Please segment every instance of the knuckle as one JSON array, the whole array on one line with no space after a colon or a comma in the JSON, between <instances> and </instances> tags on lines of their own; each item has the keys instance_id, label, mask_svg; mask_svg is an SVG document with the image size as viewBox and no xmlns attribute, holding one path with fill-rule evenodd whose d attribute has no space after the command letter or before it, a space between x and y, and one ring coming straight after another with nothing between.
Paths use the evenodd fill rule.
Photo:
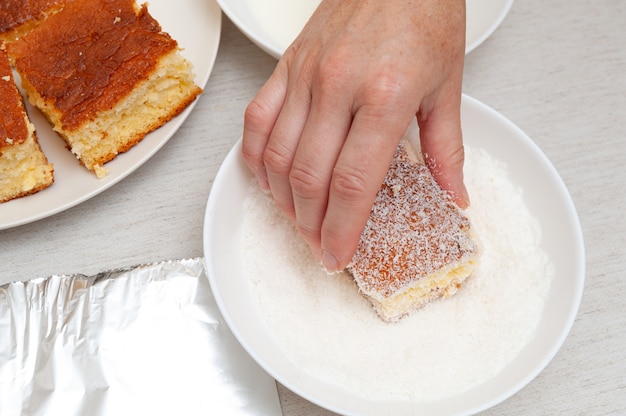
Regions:
<instances>
[{"instance_id":1,"label":"knuckle","mask_svg":"<svg viewBox=\"0 0 626 416\"><path fill-rule=\"evenodd\" d=\"M346 62L339 58L342 55L335 55L326 59L325 59L319 69L320 79L330 85L341 85L344 81L350 77L350 71L346 64Z\"/></svg>"},{"instance_id":2,"label":"knuckle","mask_svg":"<svg viewBox=\"0 0 626 416\"><path fill-rule=\"evenodd\" d=\"M449 160L450 165L455 168L462 169L465 159L465 150L463 145L461 144L452 149L450 153Z\"/></svg>"},{"instance_id":3,"label":"knuckle","mask_svg":"<svg viewBox=\"0 0 626 416\"><path fill-rule=\"evenodd\" d=\"M337 52L329 56L324 57L317 69L317 73L319 80L319 84L323 90L326 90L330 92L336 92L337 89L344 88L352 78L354 70L351 63L354 60L341 52Z\"/></svg>"},{"instance_id":4,"label":"knuckle","mask_svg":"<svg viewBox=\"0 0 626 416\"><path fill-rule=\"evenodd\" d=\"M269 118L271 114L270 108L262 104L261 101L256 98L255 97L248 105L245 110L244 115L244 123L246 127L252 130L259 130Z\"/></svg>"},{"instance_id":5,"label":"knuckle","mask_svg":"<svg viewBox=\"0 0 626 416\"><path fill-rule=\"evenodd\" d=\"M369 174L364 168L349 168L339 169L339 168L334 171L331 191L336 195L339 195L348 202L357 200L365 195L367 190L367 181Z\"/></svg>"},{"instance_id":6,"label":"knuckle","mask_svg":"<svg viewBox=\"0 0 626 416\"><path fill-rule=\"evenodd\" d=\"M406 91L405 84L402 79L396 75L391 75L395 72L387 71L383 71L376 76L376 81L370 84L371 88L370 93L371 98L374 103L379 103L384 106L398 101Z\"/></svg>"},{"instance_id":7,"label":"knuckle","mask_svg":"<svg viewBox=\"0 0 626 416\"><path fill-rule=\"evenodd\" d=\"M289 174L289 181L295 195L305 199L310 199L319 195L324 190L324 185L320 177L317 175L312 167L302 166L304 165L294 164Z\"/></svg>"},{"instance_id":8,"label":"knuckle","mask_svg":"<svg viewBox=\"0 0 626 416\"><path fill-rule=\"evenodd\" d=\"M278 175L286 176L289 172L291 167L291 155L287 149L276 144L269 143L265 149L262 156L263 162L267 170Z\"/></svg>"}]
</instances>

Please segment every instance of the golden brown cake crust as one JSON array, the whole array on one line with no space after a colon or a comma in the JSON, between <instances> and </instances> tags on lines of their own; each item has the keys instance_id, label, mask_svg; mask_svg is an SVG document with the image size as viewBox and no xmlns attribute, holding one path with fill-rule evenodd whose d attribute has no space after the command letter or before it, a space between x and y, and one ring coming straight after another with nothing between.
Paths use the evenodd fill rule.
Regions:
<instances>
[{"instance_id":1,"label":"golden brown cake crust","mask_svg":"<svg viewBox=\"0 0 626 416\"><path fill-rule=\"evenodd\" d=\"M348 269L354 276L362 292L368 296L381 300L391 297L414 283L444 268L463 261L474 254L476 248L469 235L470 223L451 199L438 185L424 164L418 163L408 143L402 143L397 149L388 174L378 194L355 255Z\"/></svg>"},{"instance_id":2,"label":"golden brown cake crust","mask_svg":"<svg viewBox=\"0 0 626 416\"><path fill-rule=\"evenodd\" d=\"M0 4L0 32L4 32L12 29L29 21L43 18L48 10L55 7L58 4L63 2L60 0L3 0Z\"/></svg>"},{"instance_id":3,"label":"golden brown cake crust","mask_svg":"<svg viewBox=\"0 0 626 416\"><path fill-rule=\"evenodd\" d=\"M22 99L13 81L12 71L6 52L0 49L0 147L0 156L2 153L2 147L23 142L29 133L24 119Z\"/></svg>"},{"instance_id":4,"label":"golden brown cake crust","mask_svg":"<svg viewBox=\"0 0 626 416\"><path fill-rule=\"evenodd\" d=\"M33 194L50 186L54 182L53 166L49 164L39 145L34 128L28 121L22 98L12 76L12 71L7 54L4 50L0 49L0 203Z\"/></svg>"},{"instance_id":5,"label":"golden brown cake crust","mask_svg":"<svg viewBox=\"0 0 626 416\"><path fill-rule=\"evenodd\" d=\"M61 121L65 130L74 130L84 122L92 120L102 111L110 110L155 68L159 58L177 48L177 42L162 30L158 22L149 15L145 4L136 12L133 0L84 0L67 3L63 11L48 18L45 25L41 25L19 40L8 47L16 67L45 100L50 100L61 113Z\"/></svg>"},{"instance_id":6,"label":"golden brown cake crust","mask_svg":"<svg viewBox=\"0 0 626 416\"><path fill-rule=\"evenodd\" d=\"M38 21L45 19L48 15L59 9L66 0L2 0L0 3L0 34L6 34L11 33L16 37L20 34L27 31L36 25Z\"/></svg>"}]
</instances>

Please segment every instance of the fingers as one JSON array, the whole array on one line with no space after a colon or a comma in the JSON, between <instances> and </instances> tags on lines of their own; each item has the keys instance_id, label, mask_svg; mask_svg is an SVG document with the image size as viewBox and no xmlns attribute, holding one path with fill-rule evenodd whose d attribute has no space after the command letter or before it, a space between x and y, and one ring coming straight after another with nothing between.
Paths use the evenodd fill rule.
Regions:
<instances>
[{"instance_id":1,"label":"fingers","mask_svg":"<svg viewBox=\"0 0 626 416\"><path fill-rule=\"evenodd\" d=\"M301 77L293 77L295 83L299 83L303 85L288 86L288 91L286 99L267 144L263 157L263 161L267 172L267 176L272 195L278 207L291 218L295 219L295 210L291 186L289 178L296 152L301 141L301 135L309 115L311 104L310 90Z\"/></svg>"},{"instance_id":2,"label":"fingers","mask_svg":"<svg viewBox=\"0 0 626 416\"><path fill-rule=\"evenodd\" d=\"M330 107L326 105L319 105L321 99L319 94L314 96L309 117L306 124L297 150L289 177L293 198L296 220L296 226L300 234L308 243L317 259L321 259L321 228L327 207L330 183L333 171L349 130L352 118L348 103L339 104L335 107Z\"/></svg>"},{"instance_id":3,"label":"fingers","mask_svg":"<svg viewBox=\"0 0 626 416\"><path fill-rule=\"evenodd\" d=\"M272 75L247 107L244 116L244 125L242 141L242 156L247 166L255 176L262 189L269 190L269 184L263 160L263 156L272 131L285 101L287 88L287 69L279 64Z\"/></svg>"},{"instance_id":4,"label":"fingers","mask_svg":"<svg viewBox=\"0 0 626 416\"><path fill-rule=\"evenodd\" d=\"M331 181L327 208L321 231L322 262L326 269L331 272L343 269L351 260L379 189L387 173L395 149L408 125L409 116L382 114L377 114L366 107L362 107L355 116L347 138L334 169Z\"/></svg>"},{"instance_id":5,"label":"fingers","mask_svg":"<svg viewBox=\"0 0 626 416\"><path fill-rule=\"evenodd\" d=\"M309 113L311 100L308 76L302 72L303 63L289 57L280 61L271 77L247 108L244 121L244 134L242 146L243 157L262 187L270 190L278 207L290 218L295 219L295 211L289 178L295 154L299 144L301 135Z\"/></svg>"},{"instance_id":6,"label":"fingers","mask_svg":"<svg viewBox=\"0 0 626 416\"><path fill-rule=\"evenodd\" d=\"M439 185L450 194L456 204L461 208L467 208L470 202L468 193L463 180L464 151L460 117L460 95L446 98L446 104L437 105L425 118L418 117L420 128L420 141L425 161Z\"/></svg>"}]
</instances>

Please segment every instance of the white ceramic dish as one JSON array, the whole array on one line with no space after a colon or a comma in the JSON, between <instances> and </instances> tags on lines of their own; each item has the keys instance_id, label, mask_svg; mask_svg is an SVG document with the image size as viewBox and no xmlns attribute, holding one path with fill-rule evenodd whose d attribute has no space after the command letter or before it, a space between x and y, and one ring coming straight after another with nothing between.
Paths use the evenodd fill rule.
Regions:
<instances>
[{"instance_id":1,"label":"white ceramic dish","mask_svg":"<svg viewBox=\"0 0 626 416\"><path fill-rule=\"evenodd\" d=\"M407 414L449 415L472 414L494 406L516 393L540 373L561 347L574 321L581 300L585 274L584 247L582 233L576 211L566 187L550 162L533 141L512 123L490 108L465 95L462 104L462 124L466 143L471 146L485 149L494 157L506 163L511 181L522 188L528 208L541 224L543 234L542 247L553 263L556 271L536 335L517 357L496 376L461 395L444 400L422 403L369 401L315 378L288 361L269 333L264 330L265 324L255 309L248 278L243 274L242 257L242 225L244 201L249 193L251 177L240 156L240 141L232 150L218 172L208 200L204 226L204 249L208 275L217 304L235 336L252 357L268 372L281 383L299 395L327 409L346 415Z\"/></svg>"},{"instance_id":2,"label":"white ceramic dish","mask_svg":"<svg viewBox=\"0 0 626 416\"><path fill-rule=\"evenodd\" d=\"M301 0L297 1L283 0L217 0L219 5L228 17L247 37L264 51L278 60L289 44L293 41L315 9L321 0ZM466 25L466 54L484 42L497 28L505 18L513 4L513 0L467 0L466 5L467 14Z\"/></svg>"},{"instance_id":3,"label":"white ceramic dish","mask_svg":"<svg viewBox=\"0 0 626 416\"><path fill-rule=\"evenodd\" d=\"M55 134L39 111L34 109L27 103L27 109L36 127L41 146L55 169L55 183L45 190L30 196L0 204L0 229L6 229L38 220L63 211L89 199L114 185L134 171L148 160L174 135L193 109L195 101L185 111L162 127L151 133L139 144L105 165L109 169L109 173L105 178L99 179L93 174L85 169L65 147L63 140ZM221 10L213 0L196 1L192 0L184 0L175 4L168 0L150 0L149 11L184 49L182 54L193 63L196 76L196 83L202 87L207 83L217 54L221 30Z\"/></svg>"}]
</instances>

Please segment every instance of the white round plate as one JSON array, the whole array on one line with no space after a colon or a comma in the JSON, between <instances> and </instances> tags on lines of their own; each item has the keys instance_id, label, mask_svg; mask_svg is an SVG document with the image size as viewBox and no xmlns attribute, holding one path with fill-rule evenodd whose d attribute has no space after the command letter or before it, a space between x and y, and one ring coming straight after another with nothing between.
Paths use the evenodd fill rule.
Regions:
<instances>
[{"instance_id":1,"label":"white round plate","mask_svg":"<svg viewBox=\"0 0 626 416\"><path fill-rule=\"evenodd\" d=\"M248 277L244 275L242 253L244 202L249 192L252 178L240 156L241 142L232 149L218 172L209 197L204 222L204 251L208 275L215 299L232 332L247 351L263 368L283 385L310 401L330 410L347 415L407 414L448 415L472 414L494 406L519 391L541 372L558 351L570 330L578 310L582 295L585 275L585 264L583 238L578 216L568 191L554 167L533 141L512 123L489 107L465 95L462 102L462 124L465 141L469 146L485 149L491 156L507 164L510 180L522 189L525 201L530 212L539 221L542 228L542 249L550 258L555 268L555 273L535 336L521 352L493 378L456 397L424 403L406 402L389 402L368 400L316 378L296 366L286 358L270 333L265 330L266 325L256 309Z\"/></svg>"},{"instance_id":2,"label":"white round plate","mask_svg":"<svg viewBox=\"0 0 626 416\"><path fill-rule=\"evenodd\" d=\"M189 115L195 105L196 100L178 116L145 137L143 141L104 166L110 171L107 176L100 179L80 165L78 161L65 147L65 143L52 129L41 113L27 103L27 110L36 129L40 144L49 161L54 164L55 181L52 186L33 195L0 204L0 230L32 222L66 210L89 199L114 185L134 171L152 157L176 132ZM184 56L192 62L198 86L204 87L208 81L218 51L221 29L221 10L214 0L183 0L177 3L166 0L150 0L149 11L159 22L165 31L177 40Z\"/></svg>"},{"instance_id":3,"label":"white round plate","mask_svg":"<svg viewBox=\"0 0 626 416\"><path fill-rule=\"evenodd\" d=\"M304 26L306 22L321 0L216 0L231 21L254 43L264 51L278 60ZM513 4L513 0L467 0L466 5L466 53L470 52L482 43L492 34L505 18Z\"/></svg>"}]
</instances>

